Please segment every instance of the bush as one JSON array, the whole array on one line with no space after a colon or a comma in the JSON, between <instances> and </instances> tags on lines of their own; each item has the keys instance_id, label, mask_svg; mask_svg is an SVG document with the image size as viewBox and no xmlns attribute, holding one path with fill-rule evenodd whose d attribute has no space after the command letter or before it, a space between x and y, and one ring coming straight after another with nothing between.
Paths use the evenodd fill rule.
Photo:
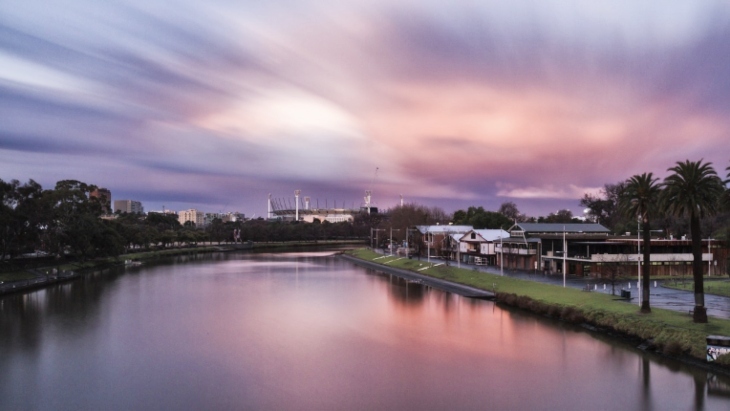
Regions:
<instances>
[{"instance_id":1,"label":"bush","mask_svg":"<svg viewBox=\"0 0 730 411\"><path fill-rule=\"evenodd\" d=\"M670 356L677 356L683 353L682 347L678 342L674 341L671 341L664 345L663 350L662 349L663 354Z\"/></svg>"}]
</instances>

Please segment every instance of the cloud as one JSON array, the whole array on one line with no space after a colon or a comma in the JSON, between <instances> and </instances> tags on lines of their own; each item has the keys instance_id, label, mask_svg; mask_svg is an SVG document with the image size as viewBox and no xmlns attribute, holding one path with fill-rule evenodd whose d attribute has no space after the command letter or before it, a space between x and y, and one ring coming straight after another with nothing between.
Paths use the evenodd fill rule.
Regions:
<instances>
[{"instance_id":1,"label":"cloud","mask_svg":"<svg viewBox=\"0 0 730 411\"><path fill-rule=\"evenodd\" d=\"M0 148L2 177L47 180L71 171L75 178L148 198L218 204L232 202L257 209L268 192L289 193L297 187L320 197L359 199L366 188L374 189L381 207L396 203L400 195L429 202L484 204L510 197L534 205L576 204L585 191L650 171L661 177L676 160L705 158L719 166L728 162L722 149L730 132L730 82L728 78L730 15L720 2L668 2L659 9L649 3L617 2L610 6L577 2L457 2L446 7L441 2L348 2L290 1L283 3L178 2L174 8L163 2L97 2L72 0L47 3L32 1L0 5ZM382 171L372 184L375 166Z\"/></svg>"},{"instance_id":2,"label":"cloud","mask_svg":"<svg viewBox=\"0 0 730 411\"><path fill-rule=\"evenodd\" d=\"M520 199L580 199L586 194L599 195L602 187L579 187L571 184L566 187L562 186L557 187L553 185L549 185L538 187L516 187L511 184L506 184L499 182L496 185L498 189L496 196Z\"/></svg>"}]
</instances>

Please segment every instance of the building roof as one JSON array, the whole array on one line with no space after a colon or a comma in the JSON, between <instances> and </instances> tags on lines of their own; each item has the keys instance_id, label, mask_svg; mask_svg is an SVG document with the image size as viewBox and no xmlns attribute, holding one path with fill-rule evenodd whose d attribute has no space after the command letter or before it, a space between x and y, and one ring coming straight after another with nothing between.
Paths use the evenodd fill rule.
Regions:
<instances>
[{"instance_id":1,"label":"building roof","mask_svg":"<svg viewBox=\"0 0 730 411\"><path fill-rule=\"evenodd\" d=\"M592 223L569 223L565 224L561 223L517 223L508 231L520 230L528 234L533 233L604 233L609 234L610 230L600 224Z\"/></svg>"},{"instance_id":2,"label":"building roof","mask_svg":"<svg viewBox=\"0 0 730 411\"><path fill-rule=\"evenodd\" d=\"M470 230L462 235L459 236L460 240L464 241L468 241L470 238L466 238L472 231L478 235L482 241L495 241L501 238L505 239L510 237L510 235L507 231L499 229L476 229L474 230Z\"/></svg>"}]
</instances>

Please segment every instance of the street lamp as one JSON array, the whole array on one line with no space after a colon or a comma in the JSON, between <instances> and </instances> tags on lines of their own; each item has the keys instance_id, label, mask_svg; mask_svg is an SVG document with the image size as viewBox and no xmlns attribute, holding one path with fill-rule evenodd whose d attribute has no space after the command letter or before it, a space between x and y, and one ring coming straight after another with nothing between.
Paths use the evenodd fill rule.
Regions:
<instances>
[{"instance_id":1,"label":"street lamp","mask_svg":"<svg viewBox=\"0 0 730 411\"><path fill-rule=\"evenodd\" d=\"M503 276L504 252L503 249L503 243L501 233L501 231L499 235L500 243L500 275Z\"/></svg>"},{"instance_id":2,"label":"street lamp","mask_svg":"<svg viewBox=\"0 0 730 411\"><path fill-rule=\"evenodd\" d=\"M567 249L566 234L565 225L563 228L563 264L562 268L563 274L563 286L565 289L566 285L566 267Z\"/></svg>"},{"instance_id":3,"label":"street lamp","mask_svg":"<svg viewBox=\"0 0 730 411\"><path fill-rule=\"evenodd\" d=\"M708 263L708 276L712 277L711 276L712 260L713 260L711 246L711 238L712 237L708 238L708 252L709 256Z\"/></svg>"},{"instance_id":4,"label":"street lamp","mask_svg":"<svg viewBox=\"0 0 730 411\"><path fill-rule=\"evenodd\" d=\"M299 222L299 197L301 193L301 190L296 190L294 191L295 195L295 221Z\"/></svg>"},{"instance_id":5,"label":"street lamp","mask_svg":"<svg viewBox=\"0 0 730 411\"><path fill-rule=\"evenodd\" d=\"M639 305L642 301L641 284L641 241L640 236L641 230L640 225L641 221L641 217L637 215L637 256L638 272L637 291L639 299Z\"/></svg>"},{"instance_id":6,"label":"street lamp","mask_svg":"<svg viewBox=\"0 0 730 411\"><path fill-rule=\"evenodd\" d=\"M426 240L427 248L427 262L430 263L430 249L432 244L433 238L433 236L431 232L429 231L426 232L426 236L427 242Z\"/></svg>"},{"instance_id":7,"label":"street lamp","mask_svg":"<svg viewBox=\"0 0 730 411\"><path fill-rule=\"evenodd\" d=\"M390 230L390 244L389 242L390 253L391 257L393 254L393 250L392 235L393 229L391 225ZM400 229L396 229L395 231L400 231Z\"/></svg>"}]
</instances>

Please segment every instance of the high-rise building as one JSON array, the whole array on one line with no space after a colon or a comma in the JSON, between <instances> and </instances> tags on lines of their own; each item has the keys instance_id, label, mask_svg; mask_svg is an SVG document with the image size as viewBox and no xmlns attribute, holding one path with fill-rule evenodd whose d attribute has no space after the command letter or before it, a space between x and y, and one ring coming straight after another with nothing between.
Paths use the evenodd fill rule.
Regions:
<instances>
[{"instance_id":1,"label":"high-rise building","mask_svg":"<svg viewBox=\"0 0 730 411\"><path fill-rule=\"evenodd\" d=\"M122 213L138 213L140 214L144 212L144 210L141 202L132 200L114 200L114 212L118 211Z\"/></svg>"},{"instance_id":2,"label":"high-rise building","mask_svg":"<svg viewBox=\"0 0 730 411\"><path fill-rule=\"evenodd\" d=\"M197 227L203 227L205 220L205 214L201 211L194 209L187 209L189 210L179 211L178 214L178 219L180 224L184 226L186 222L192 222Z\"/></svg>"},{"instance_id":3,"label":"high-rise building","mask_svg":"<svg viewBox=\"0 0 730 411\"><path fill-rule=\"evenodd\" d=\"M90 197L93 197L98 199L101 205L104 214L112 214L111 201L111 192L106 188L97 188L90 193Z\"/></svg>"}]
</instances>

